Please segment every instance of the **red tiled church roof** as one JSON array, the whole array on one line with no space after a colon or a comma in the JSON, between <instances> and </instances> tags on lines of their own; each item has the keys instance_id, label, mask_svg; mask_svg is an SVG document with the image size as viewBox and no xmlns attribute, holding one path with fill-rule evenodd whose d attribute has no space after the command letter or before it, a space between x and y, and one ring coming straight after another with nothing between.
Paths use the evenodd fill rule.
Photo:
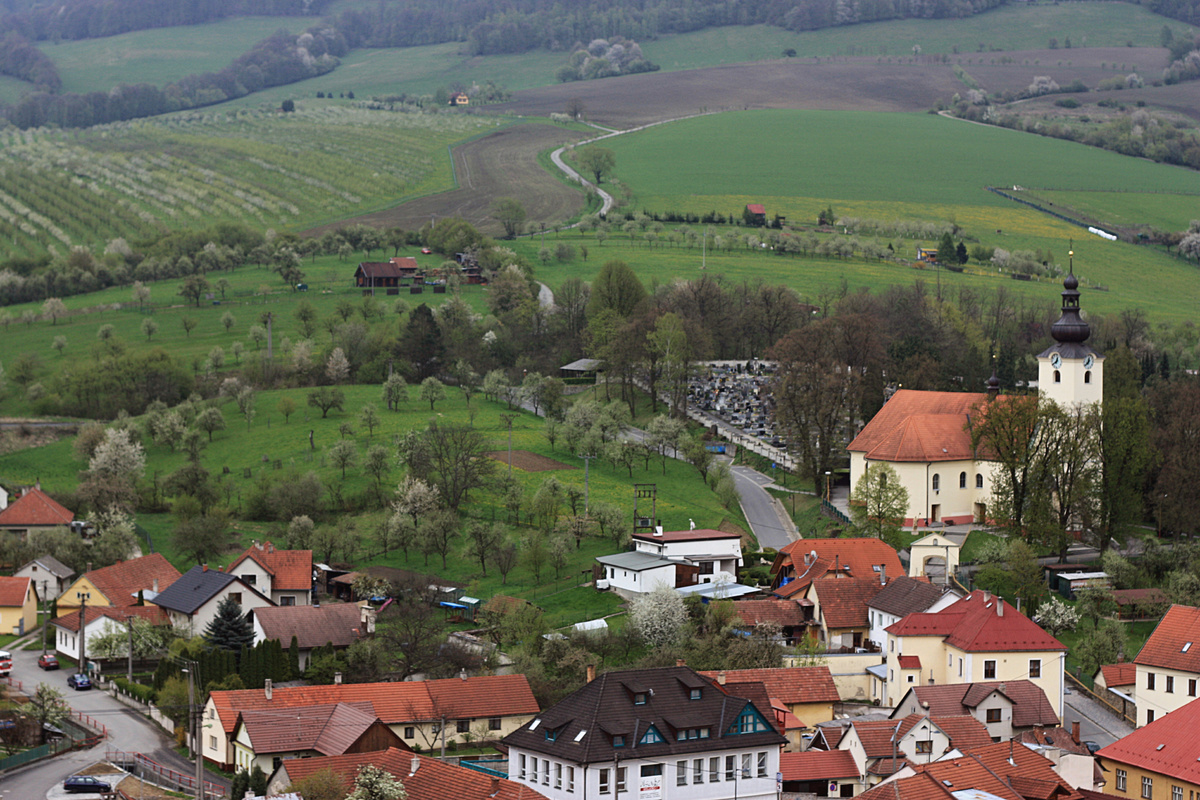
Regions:
<instances>
[{"instance_id":1,"label":"red tiled church roof","mask_svg":"<svg viewBox=\"0 0 1200 800\"><path fill-rule=\"evenodd\" d=\"M940 392L907 390L901 389L896 392L847 447L850 451L864 453L866 459L897 462L969 460L975 457L968 428L969 419L973 409L987 401L986 393Z\"/></svg>"}]
</instances>

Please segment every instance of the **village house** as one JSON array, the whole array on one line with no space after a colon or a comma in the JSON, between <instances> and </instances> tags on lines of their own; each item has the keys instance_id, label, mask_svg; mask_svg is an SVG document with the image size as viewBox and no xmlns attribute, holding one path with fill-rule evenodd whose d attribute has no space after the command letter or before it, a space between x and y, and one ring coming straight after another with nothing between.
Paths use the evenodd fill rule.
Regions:
<instances>
[{"instance_id":1,"label":"village house","mask_svg":"<svg viewBox=\"0 0 1200 800\"><path fill-rule=\"evenodd\" d=\"M415 257L394 257L385 262L360 262L354 274L355 286L363 290L363 294L373 295L375 289L384 289L387 295L399 294L399 287L417 278L419 274L419 267Z\"/></svg>"},{"instance_id":2,"label":"village house","mask_svg":"<svg viewBox=\"0 0 1200 800\"><path fill-rule=\"evenodd\" d=\"M1053 763L1043 755L1028 747L1006 742L966 748L962 754L951 753L948 757L928 763L906 764L889 780L862 795L870 800L912 800L942 796L936 792L944 792L957 800L978 799L982 795L1009 800L1082 800L1082 795L1055 772Z\"/></svg>"},{"instance_id":3,"label":"village house","mask_svg":"<svg viewBox=\"0 0 1200 800\"><path fill-rule=\"evenodd\" d=\"M728 586L736 583L738 567L743 565L740 535L707 529L682 531L656 531L652 533L635 533L632 538L633 550L615 554L597 557L609 587L625 597L651 592L660 586L676 588L712 583Z\"/></svg>"},{"instance_id":4,"label":"village house","mask_svg":"<svg viewBox=\"0 0 1200 800\"><path fill-rule=\"evenodd\" d=\"M444 743L498 739L532 719L540 709L524 675L496 675L420 681L289 687L220 691L211 692L203 712L206 729L201 751L205 760L227 770L235 764L232 737L238 714L245 711L264 710L278 711L335 703L371 702L376 716L409 746L417 746L426 751L437 749Z\"/></svg>"},{"instance_id":5,"label":"village house","mask_svg":"<svg viewBox=\"0 0 1200 800\"><path fill-rule=\"evenodd\" d=\"M732 684L762 683L771 702L778 701L808 728L834 718L834 706L841 700L828 665L802 667L748 669L699 672L705 677L716 681L719 685Z\"/></svg>"},{"instance_id":6,"label":"village house","mask_svg":"<svg viewBox=\"0 0 1200 800\"><path fill-rule=\"evenodd\" d=\"M1041 687L1028 680L1014 680L1005 682L935 685L913 685L895 705L891 718L896 719L912 714L951 715L971 715L986 727L992 741L1007 741L1023 732L1039 728L1052 728L1059 725L1059 718Z\"/></svg>"},{"instance_id":7,"label":"village house","mask_svg":"<svg viewBox=\"0 0 1200 800\"><path fill-rule=\"evenodd\" d=\"M235 767L249 772L258 767L269 774L287 760L370 752L395 748L403 750L410 749L391 729L376 717L369 702L346 703L340 702L286 710L286 719L276 710L243 711L238 716L232 736Z\"/></svg>"},{"instance_id":8,"label":"village house","mask_svg":"<svg viewBox=\"0 0 1200 800\"><path fill-rule=\"evenodd\" d=\"M782 640L790 645L795 644L808 634L811 616L806 616L806 609L795 602L790 600L770 599L754 600L733 600L733 607L741 623L740 628L748 632L770 628L777 629Z\"/></svg>"},{"instance_id":9,"label":"village house","mask_svg":"<svg viewBox=\"0 0 1200 800\"><path fill-rule=\"evenodd\" d=\"M129 619L142 619L153 625L171 625L170 619L164 610L154 605L114 607L88 605L84 613L83 636L83 652L86 657L91 651L91 644L96 638L107 634L115 629L124 631ZM50 641L51 647L61 656L78 661L81 654L80 629L80 611L57 617L49 624L54 637Z\"/></svg>"},{"instance_id":10,"label":"village house","mask_svg":"<svg viewBox=\"0 0 1200 800\"><path fill-rule=\"evenodd\" d=\"M864 783L869 785L876 783L907 765L917 763L929 763L956 749L960 751L988 744L992 741L983 726L971 716L926 716L911 714L899 720L864 720L852 719L847 730L838 742L837 749L850 753Z\"/></svg>"},{"instance_id":11,"label":"village house","mask_svg":"<svg viewBox=\"0 0 1200 800\"><path fill-rule=\"evenodd\" d=\"M69 527L75 518L73 513L41 490L40 485L24 489L20 497L0 510L0 531L7 531L24 538L30 531Z\"/></svg>"},{"instance_id":12,"label":"village house","mask_svg":"<svg viewBox=\"0 0 1200 800\"><path fill-rule=\"evenodd\" d=\"M816 580L853 578L885 583L888 577L904 575L904 571L896 551L878 538L859 538L800 539L780 549L771 567L773 594L784 599L800 597L801 605L812 604L804 599L804 590Z\"/></svg>"},{"instance_id":13,"label":"village house","mask_svg":"<svg viewBox=\"0 0 1200 800\"><path fill-rule=\"evenodd\" d=\"M1136 688L1137 674L1136 665L1132 662L1121 662L1114 664L1102 665L1093 678L1094 692L1130 720L1137 720Z\"/></svg>"},{"instance_id":14,"label":"village house","mask_svg":"<svg viewBox=\"0 0 1200 800\"><path fill-rule=\"evenodd\" d=\"M1080 738L1081 723L1073 720L1070 732L1063 727L1035 728L1017 733L1013 740L1041 755L1050 761L1056 774L1071 787L1081 791L1101 792L1108 779L1089 747Z\"/></svg>"},{"instance_id":15,"label":"village house","mask_svg":"<svg viewBox=\"0 0 1200 800\"><path fill-rule=\"evenodd\" d=\"M93 570L89 568L57 598L56 608L58 617L76 612L84 601L89 606L108 606L117 607L132 606L141 601L150 601L161 591L166 589L180 577L179 571L159 552L126 561L120 561L110 566Z\"/></svg>"},{"instance_id":16,"label":"village house","mask_svg":"<svg viewBox=\"0 0 1200 800\"><path fill-rule=\"evenodd\" d=\"M256 542L226 568L225 572L235 574L244 582L272 600L278 606L311 605L314 586L312 550L278 550L270 541L263 543Z\"/></svg>"},{"instance_id":17,"label":"village house","mask_svg":"<svg viewBox=\"0 0 1200 800\"><path fill-rule=\"evenodd\" d=\"M887 628L911 613L935 612L957 601L962 595L955 591L932 585L928 582L902 575L888 582L867 604L870 623L869 642L881 652L887 652L890 647Z\"/></svg>"},{"instance_id":18,"label":"village house","mask_svg":"<svg viewBox=\"0 0 1200 800\"><path fill-rule=\"evenodd\" d=\"M32 579L25 577L0 577L0 634L21 635L37 627L38 596Z\"/></svg>"},{"instance_id":19,"label":"village house","mask_svg":"<svg viewBox=\"0 0 1200 800\"><path fill-rule=\"evenodd\" d=\"M1003 600L985 591L978 590L937 612L909 614L886 630L895 643L894 650L890 641L887 655L887 675L882 687L883 704L890 705L902 698L909 688L923 684L960 684L1030 680L1043 691L1060 718L1063 706L1065 646Z\"/></svg>"},{"instance_id":20,"label":"village house","mask_svg":"<svg viewBox=\"0 0 1200 800\"><path fill-rule=\"evenodd\" d=\"M1099 750L1096 755L1101 767L1110 778L1104 788L1105 795L1138 800L1193 800L1200 795L1200 754L1197 750L1195 732L1200 726L1200 699L1189 702L1144 724L1126 736Z\"/></svg>"},{"instance_id":21,"label":"village house","mask_svg":"<svg viewBox=\"0 0 1200 800\"><path fill-rule=\"evenodd\" d=\"M775 800L780 748L786 741L769 719L751 700L736 695L685 666L612 672L590 678L588 683L502 740L508 751L508 777L556 800L580 797L626 796L643 798L673 796L699 800Z\"/></svg>"},{"instance_id":22,"label":"village house","mask_svg":"<svg viewBox=\"0 0 1200 800\"><path fill-rule=\"evenodd\" d=\"M300 669L306 669L314 649L330 645L336 650L344 650L356 641L374 633L375 610L365 603L359 604L329 604L322 606L264 606L251 612L256 644L265 640L278 640L285 651L294 639L298 643Z\"/></svg>"},{"instance_id":23,"label":"village house","mask_svg":"<svg viewBox=\"0 0 1200 800\"><path fill-rule=\"evenodd\" d=\"M239 604L243 613L274 604L271 600L253 587L234 575L209 569L207 565L200 565L192 568L167 588L156 595L150 602L166 611L173 624L188 636L203 635L211 622L216 618L219 604L228 596Z\"/></svg>"},{"instance_id":24,"label":"village house","mask_svg":"<svg viewBox=\"0 0 1200 800\"><path fill-rule=\"evenodd\" d=\"M47 602L56 598L70 585L70 579L75 574L74 570L63 564L52 556L44 555L29 562L21 567L14 573L14 577L23 577L30 578L35 584L39 598L42 602Z\"/></svg>"},{"instance_id":25,"label":"village house","mask_svg":"<svg viewBox=\"0 0 1200 800\"><path fill-rule=\"evenodd\" d=\"M836 797L845 798L858 796L864 788L859 769L850 752L843 750L830 750L810 749L802 752L783 752L780 757L782 788L785 793L803 793L821 797Z\"/></svg>"},{"instance_id":26,"label":"village house","mask_svg":"<svg viewBox=\"0 0 1200 800\"><path fill-rule=\"evenodd\" d=\"M1151 634L1135 659L1137 703L1137 725L1142 726L1197 699L1200 677L1200 624L1200 608L1173 604Z\"/></svg>"},{"instance_id":27,"label":"village house","mask_svg":"<svg viewBox=\"0 0 1200 800\"><path fill-rule=\"evenodd\" d=\"M384 751L286 760L268 777L268 796L274 796L320 771L329 770L339 777L347 791L352 788L359 769L368 764L379 767L398 778L405 788L407 800L547 800L544 795L526 786L496 775L488 774L433 758L419 756L406 749L390 748Z\"/></svg>"},{"instance_id":28,"label":"village house","mask_svg":"<svg viewBox=\"0 0 1200 800\"><path fill-rule=\"evenodd\" d=\"M449 95L448 105L453 106L468 106L470 101L469 97L465 92L459 91L455 91Z\"/></svg>"}]
</instances>

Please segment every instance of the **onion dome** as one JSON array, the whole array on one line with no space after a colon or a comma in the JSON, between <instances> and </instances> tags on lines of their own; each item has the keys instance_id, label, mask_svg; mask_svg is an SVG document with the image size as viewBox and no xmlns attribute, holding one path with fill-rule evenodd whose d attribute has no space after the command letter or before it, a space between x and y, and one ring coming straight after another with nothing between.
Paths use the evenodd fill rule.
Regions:
<instances>
[{"instance_id":1,"label":"onion dome","mask_svg":"<svg viewBox=\"0 0 1200 800\"><path fill-rule=\"evenodd\" d=\"M1073 274L1073 269L1064 280L1062 312L1060 319L1052 325L1051 334L1055 341L1063 344L1072 343L1080 344L1086 341L1090 335L1090 328L1088 324L1080 315L1080 307L1078 285L1078 280Z\"/></svg>"}]
</instances>

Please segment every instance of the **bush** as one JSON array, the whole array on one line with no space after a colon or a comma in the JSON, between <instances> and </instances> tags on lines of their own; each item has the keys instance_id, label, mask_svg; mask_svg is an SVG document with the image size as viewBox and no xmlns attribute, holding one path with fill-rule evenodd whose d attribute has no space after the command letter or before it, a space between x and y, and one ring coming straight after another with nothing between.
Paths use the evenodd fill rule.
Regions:
<instances>
[{"instance_id":1,"label":"bush","mask_svg":"<svg viewBox=\"0 0 1200 800\"><path fill-rule=\"evenodd\" d=\"M131 682L125 678L119 676L111 678L121 690L132 696L140 701L148 704L155 702L157 695L153 687L140 684L135 682Z\"/></svg>"},{"instance_id":2,"label":"bush","mask_svg":"<svg viewBox=\"0 0 1200 800\"><path fill-rule=\"evenodd\" d=\"M1055 106L1066 108L1077 108L1081 105L1075 98L1063 98L1055 101Z\"/></svg>"}]
</instances>

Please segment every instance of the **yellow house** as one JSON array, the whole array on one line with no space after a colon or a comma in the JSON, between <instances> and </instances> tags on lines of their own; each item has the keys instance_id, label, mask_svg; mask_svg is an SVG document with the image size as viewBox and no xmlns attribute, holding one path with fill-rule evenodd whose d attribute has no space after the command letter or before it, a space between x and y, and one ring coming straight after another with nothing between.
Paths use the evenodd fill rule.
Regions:
<instances>
[{"instance_id":1,"label":"yellow house","mask_svg":"<svg viewBox=\"0 0 1200 800\"><path fill-rule=\"evenodd\" d=\"M57 616L78 612L80 605L85 601L88 606L110 606L114 607L133 606L138 602L139 591L144 601L150 601L158 593L165 590L180 577L180 572L159 553L155 553L94 570L89 569L63 592L57 600Z\"/></svg>"},{"instance_id":2,"label":"yellow house","mask_svg":"<svg viewBox=\"0 0 1200 800\"><path fill-rule=\"evenodd\" d=\"M32 580L27 577L0 577L0 633L20 635L32 630L37 626L37 613L38 597Z\"/></svg>"},{"instance_id":3,"label":"yellow house","mask_svg":"<svg viewBox=\"0 0 1200 800\"><path fill-rule=\"evenodd\" d=\"M1061 720L1063 710L1065 646L1000 598L978 590L938 612L910 614L886 630L889 635L884 704L895 704L912 686L924 684L955 684L1028 680L1042 689Z\"/></svg>"},{"instance_id":4,"label":"yellow house","mask_svg":"<svg viewBox=\"0 0 1200 800\"><path fill-rule=\"evenodd\" d=\"M1098 751L1097 762L1108 777L1103 793L1131 800L1193 800L1200 795L1200 761L1197 756L1195 731L1200 724L1200 700L1190 702Z\"/></svg>"}]
</instances>

